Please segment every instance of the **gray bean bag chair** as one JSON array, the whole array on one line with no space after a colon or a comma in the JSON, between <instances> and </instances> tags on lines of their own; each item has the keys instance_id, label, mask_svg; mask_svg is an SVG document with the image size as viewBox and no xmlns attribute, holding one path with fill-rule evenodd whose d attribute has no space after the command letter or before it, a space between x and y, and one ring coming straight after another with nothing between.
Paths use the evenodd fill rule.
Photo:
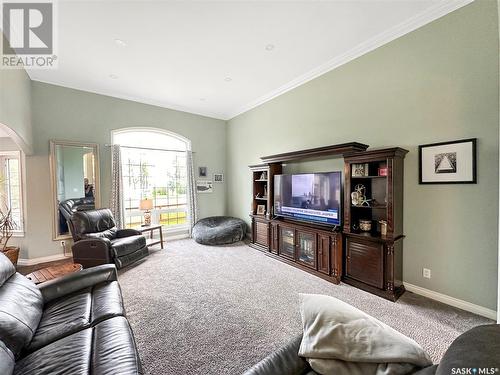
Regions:
<instances>
[{"instance_id":1,"label":"gray bean bag chair","mask_svg":"<svg viewBox=\"0 0 500 375\"><path fill-rule=\"evenodd\" d=\"M243 240L246 232L246 223L242 220L237 218L224 216L216 216L212 217L208 217L200 220L194 225L192 232L192 236L197 243L208 245L214 245L231 244Z\"/></svg>"}]
</instances>

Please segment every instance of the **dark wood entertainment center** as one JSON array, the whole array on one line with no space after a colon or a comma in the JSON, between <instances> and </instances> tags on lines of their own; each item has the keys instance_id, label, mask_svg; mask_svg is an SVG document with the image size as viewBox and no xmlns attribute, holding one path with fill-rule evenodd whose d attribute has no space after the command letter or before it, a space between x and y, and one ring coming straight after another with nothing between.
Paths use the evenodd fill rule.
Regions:
<instances>
[{"instance_id":1,"label":"dark wood entertainment center","mask_svg":"<svg viewBox=\"0 0 500 375\"><path fill-rule=\"evenodd\" d=\"M394 148L367 150L369 146L361 143L352 142L348 143L261 157L262 164L250 166L252 178L252 192L251 217L252 229L250 246L262 251L267 255L337 284L342 281L395 302L404 291L402 280L403 224L403 191L404 157L408 151L400 148ZM342 228L338 227L326 226L284 218L273 217L274 199L274 176L283 172L283 163L335 158L344 157L343 216ZM351 193L362 184L368 201L361 205L354 205L351 199ZM371 222L371 231L361 230L360 221ZM359 174L357 169L361 164L363 173Z\"/></svg>"}]
</instances>

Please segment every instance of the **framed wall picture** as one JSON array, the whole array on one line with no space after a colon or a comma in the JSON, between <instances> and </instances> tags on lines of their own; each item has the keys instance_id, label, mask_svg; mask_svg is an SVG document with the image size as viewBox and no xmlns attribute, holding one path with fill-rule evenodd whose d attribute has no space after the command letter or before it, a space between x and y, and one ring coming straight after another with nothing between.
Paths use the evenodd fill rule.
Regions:
<instances>
[{"instance_id":1,"label":"framed wall picture","mask_svg":"<svg viewBox=\"0 0 500 375\"><path fill-rule=\"evenodd\" d=\"M208 177L207 176L207 167L199 167L199 177L204 178Z\"/></svg>"},{"instance_id":2,"label":"framed wall picture","mask_svg":"<svg viewBox=\"0 0 500 375\"><path fill-rule=\"evenodd\" d=\"M213 191L213 185L212 181L207 181L205 180L201 181L199 179L196 183L196 191L199 193L212 193Z\"/></svg>"},{"instance_id":3,"label":"framed wall picture","mask_svg":"<svg viewBox=\"0 0 500 375\"><path fill-rule=\"evenodd\" d=\"M259 215L265 215L266 211L265 213L265 205L257 205L257 210L256 214Z\"/></svg>"},{"instance_id":4,"label":"framed wall picture","mask_svg":"<svg viewBox=\"0 0 500 375\"><path fill-rule=\"evenodd\" d=\"M476 138L438 143L423 145L419 145L419 184L446 184L473 183L477 183L476 172Z\"/></svg>"},{"instance_id":5,"label":"framed wall picture","mask_svg":"<svg viewBox=\"0 0 500 375\"><path fill-rule=\"evenodd\" d=\"M213 179L215 183L223 183L224 181L224 176L221 172L220 174L215 174L213 175Z\"/></svg>"}]
</instances>

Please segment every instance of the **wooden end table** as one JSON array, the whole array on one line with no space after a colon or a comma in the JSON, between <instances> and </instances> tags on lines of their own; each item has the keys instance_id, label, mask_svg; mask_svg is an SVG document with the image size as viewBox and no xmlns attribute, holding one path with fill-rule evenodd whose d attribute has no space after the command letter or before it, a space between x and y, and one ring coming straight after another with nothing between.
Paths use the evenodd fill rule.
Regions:
<instances>
[{"instance_id":1,"label":"wooden end table","mask_svg":"<svg viewBox=\"0 0 500 375\"><path fill-rule=\"evenodd\" d=\"M146 232L150 232L150 238L146 240L146 245L149 246L157 244L161 244L161 249L164 249L164 243L162 229L162 225L160 224L151 224L153 225L143 226L139 226L132 228L144 234ZM155 239L153 238L153 234L154 230L158 230L159 232L159 239Z\"/></svg>"},{"instance_id":2,"label":"wooden end table","mask_svg":"<svg viewBox=\"0 0 500 375\"><path fill-rule=\"evenodd\" d=\"M36 284L38 284L57 278L64 276L64 275L80 271L82 270L82 265L77 263L66 263L64 264L52 266L35 271L26 275L27 278Z\"/></svg>"}]
</instances>

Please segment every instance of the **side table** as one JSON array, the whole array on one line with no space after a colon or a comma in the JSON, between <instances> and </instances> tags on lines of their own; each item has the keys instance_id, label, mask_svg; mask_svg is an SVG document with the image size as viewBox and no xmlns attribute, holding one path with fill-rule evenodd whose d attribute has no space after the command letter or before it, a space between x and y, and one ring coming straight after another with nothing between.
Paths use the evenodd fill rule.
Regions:
<instances>
[{"instance_id":1,"label":"side table","mask_svg":"<svg viewBox=\"0 0 500 375\"><path fill-rule=\"evenodd\" d=\"M149 232L150 234L150 238L146 239L146 245L149 246L157 244L160 244L162 250L163 248L164 250L164 243L162 229L162 225L160 224L151 224L153 225L143 226L139 226L132 228L139 231L144 234L144 233ZM153 236L153 232L156 230L160 231L159 232L159 239L154 239Z\"/></svg>"},{"instance_id":2,"label":"side table","mask_svg":"<svg viewBox=\"0 0 500 375\"><path fill-rule=\"evenodd\" d=\"M57 278L64 276L64 275L80 271L82 270L82 265L77 263L66 263L64 264L52 266L35 271L26 275L27 278L36 284L38 284Z\"/></svg>"}]
</instances>

